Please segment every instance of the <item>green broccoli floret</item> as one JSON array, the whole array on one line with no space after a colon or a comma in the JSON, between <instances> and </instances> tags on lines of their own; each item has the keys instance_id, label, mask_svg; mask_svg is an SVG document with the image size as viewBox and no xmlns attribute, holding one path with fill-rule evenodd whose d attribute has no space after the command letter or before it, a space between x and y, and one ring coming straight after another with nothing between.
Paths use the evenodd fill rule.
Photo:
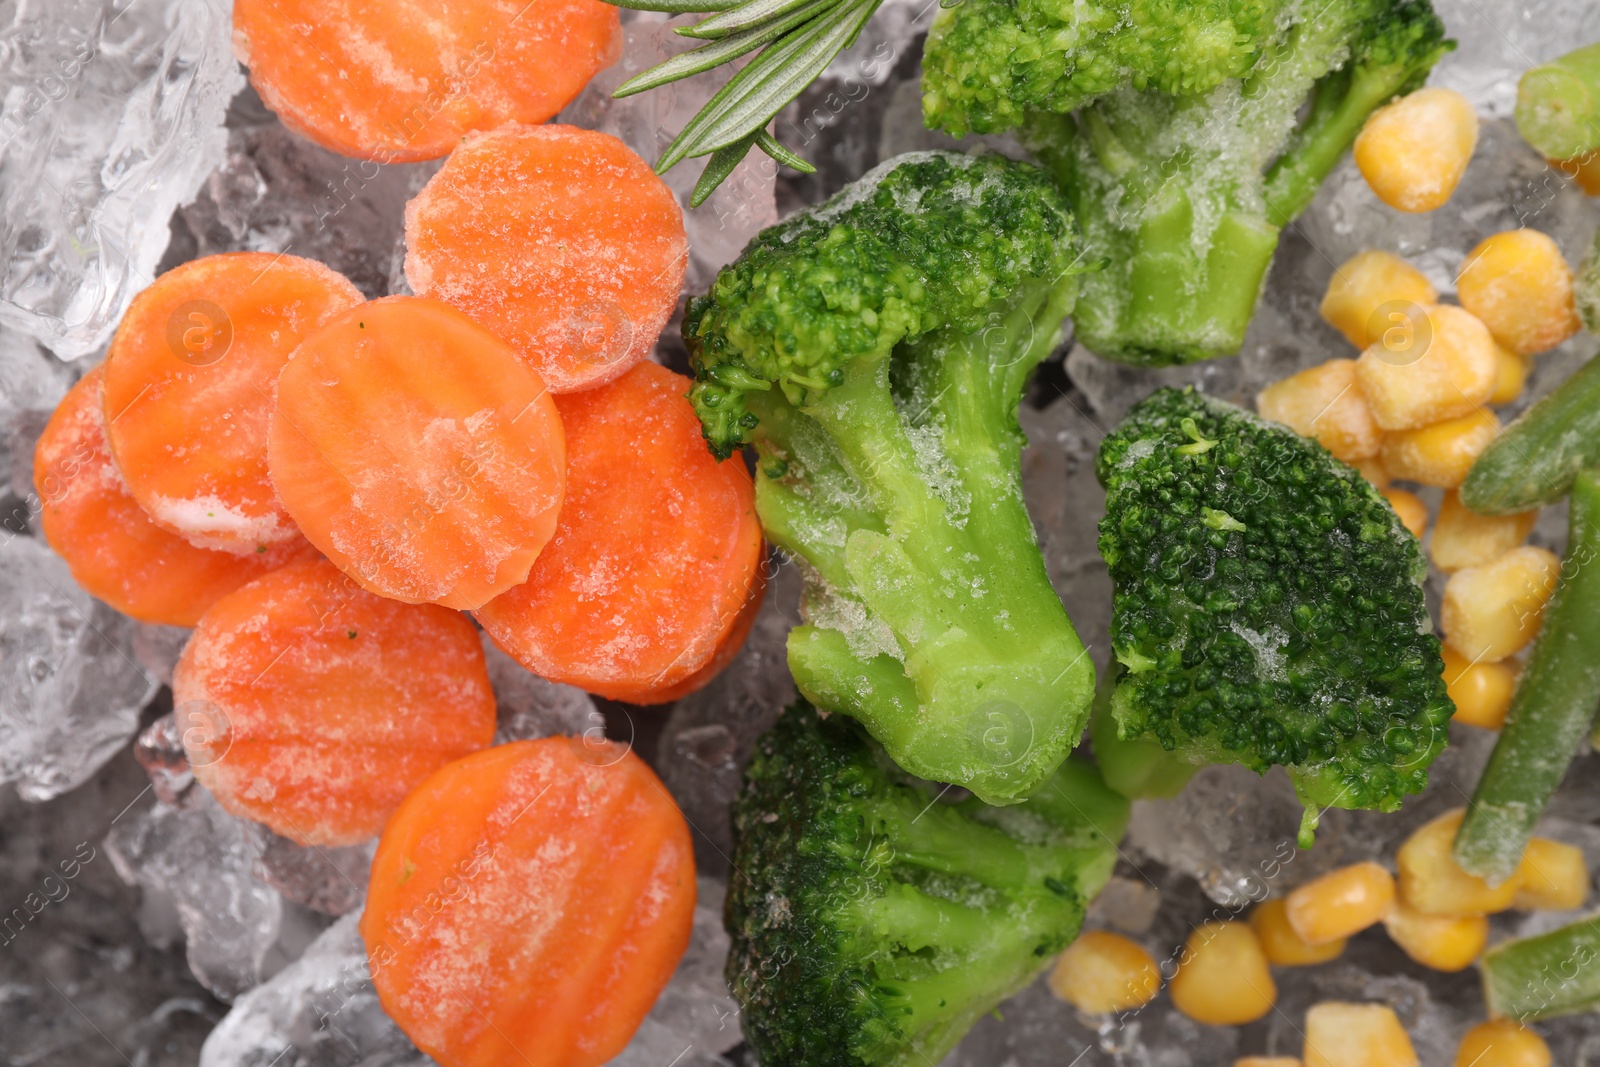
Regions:
<instances>
[{"instance_id":1,"label":"green broccoli floret","mask_svg":"<svg viewBox=\"0 0 1600 1067\"><path fill-rule=\"evenodd\" d=\"M768 539L807 568L806 624L788 638L789 665L801 692L820 706L859 718L904 768L925 778L962 785L991 803L1016 803L1041 785L1080 737L1092 699L1094 668L1050 584L1021 493L1018 400L1035 365L1053 349L1076 294L1071 217L1060 194L1043 170L1000 157L928 152L891 160L830 201L767 230L688 309L683 330L697 378L690 394L712 449L722 456L748 442L758 451L757 510Z\"/></svg>"},{"instance_id":2,"label":"green broccoli floret","mask_svg":"<svg viewBox=\"0 0 1600 1067\"><path fill-rule=\"evenodd\" d=\"M933 786L906 778L856 724L841 716L823 718L802 701L788 709L759 744L734 811L735 850L725 912L731 943L726 980L741 1009L742 1030L764 1067L863 1067L937 1063L979 1017L1031 982L1077 934L1087 904L1109 880L1129 805L1102 783L1092 765L1076 757L1063 762L1038 795L1021 805L995 809L972 798L947 804Z\"/></svg>"},{"instance_id":3,"label":"green broccoli floret","mask_svg":"<svg viewBox=\"0 0 1600 1067\"><path fill-rule=\"evenodd\" d=\"M1444 746L1453 706L1445 690L1439 641L1433 634L1421 584L1427 570L1417 541L1370 483L1315 442L1193 390L1162 389L1138 405L1100 446L1096 474L1107 489L1107 510L1098 544L1114 582L1112 642L1122 672L1109 703L1118 738L1151 740L1193 764L1236 762L1263 773L1274 763L1286 767L1314 825L1313 810L1328 807L1392 810L1426 784L1428 767ZM1163 774L1141 771L1148 792L1157 794Z\"/></svg>"}]
</instances>

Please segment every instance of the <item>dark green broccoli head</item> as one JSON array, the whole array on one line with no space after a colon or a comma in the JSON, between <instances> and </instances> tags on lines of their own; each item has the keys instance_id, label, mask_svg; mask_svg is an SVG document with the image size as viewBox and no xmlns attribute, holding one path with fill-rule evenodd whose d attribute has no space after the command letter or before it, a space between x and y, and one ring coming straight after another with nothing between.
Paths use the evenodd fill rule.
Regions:
<instances>
[{"instance_id":1,"label":"dark green broccoli head","mask_svg":"<svg viewBox=\"0 0 1600 1067\"><path fill-rule=\"evenodd\" d=\"M1438 639L1432 635L1421 583L1426 570L1417 541L1371 484L1316 443L1193 390L1162 389L1136 407L1100 447L1096 470L1108 493L1099 544L1115 584L1112 638L1116 657L1126 671L1111 700L1121 737L1147 737L1198 762L1236 762L1263 772L1275 763L1287 767L1307 805L1391 810L1426 784L1427 769L1444 745L1453 706L1446 694Z\"/></svg>"},{"instance_id":2,"label":"dark green broccoli head","mask_svg":"<svg viewBox=\"0 0 1600 1067\"><path fill-rule=\"evenodd\" d=\"M1020 806L996 810L971 799L953 804L940 802L936 790L903 775L857 724L842 716L823 717L802 701L788 709L760 743L734 811L735 850L725 917L732 941L727 971L729 987L742 1006L741 1026L764 1067L846 1067L937 1062L981 1015L1032 980L1077 933L1086 905L1109 878L1128 811L1126 802L1106 789L1091 766L1075 759L1062 766L1038 798Z\"/></svg>"}]
</instances>

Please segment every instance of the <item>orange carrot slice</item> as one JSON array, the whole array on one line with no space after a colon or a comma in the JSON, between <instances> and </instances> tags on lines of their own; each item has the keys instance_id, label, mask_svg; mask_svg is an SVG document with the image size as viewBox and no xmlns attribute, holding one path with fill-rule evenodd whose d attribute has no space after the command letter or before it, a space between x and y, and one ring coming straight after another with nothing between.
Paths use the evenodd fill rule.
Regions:
<instances>
[{"instance_id":1,"label":"orange carrot slice","mask_svg":"<svg viewBox=\"0 0 1600 1067\"><path fill-rule=\"evenodd\" d=\"M644 363L602 388L556 398L568 436L567 494L556 533L524 583L483 606L476 614L493 641L527 668L546 678L619 699L676 685L705 666L734 626L759 576L762 536L755 516L751 478L740 461L718 462L708 453L686 397L689 380L653 363Z\"/></svg>"},{"instance_id":2,"label":"orange carrot slice","mask_svg":"<svg viewBox=\"0 0 1600 1067\"><path fill-rule=\"evenodd\" d=\"M442 157L468 131L498 127L507 121L546 122L577 95L594 75L621 55L618 10L596 0L355 0L235 0L234 50L264 102L291 128L333 152L387 163Z\"/></svg>"},{"instance_id":3,"label":"orange carrot slice","mask_svg":"<svg viewBox=\"0 0 1600 1067\"><path fill-rule=\"evenodd\" d=\"M267 472L266 435L273 383L296 344L330 317L364 300L358 289L341 276L312 260L259 253L234 253L201 258L168 271L135 298L117 330L104 365L104 398L109 448L131 494L159 525L202 547L246 555L299 536L273 491Z\"/></svg>"},{"instance_id":4,"label":"orange carrot slice","mask_svg":"<svg viewBox=\"0 0 1600 1067\"><path fill-rule=\"evenodd\" d=\"M612 695L613 699L636 705L653 705L669 703L683 698L704 688L732 663L742 649L760 613L766 586L765 570L758 572L757 579L744 606L736 617L731 629L719 644L711 659L706 665L676 684L648 689L630 690L617 689Z\"/></svg>"},{"instance_id":5,"label":"orange carrot slice","mask_svg":"<svg viewBox=\"0 0 1600 1067\"><path fill-rule=\"evenodd\" d=\"M220 599L201 619L174 671L173 694L177 723L196 777L231 813L265 823L276 832L306 845L347 845L375 836L404 796L442 765L489 745L496 725L496 706L477 633L464 616L440 607L399 603L367 593L325 559L287 565Z\"/></svg>"},{"instance_id":6,"label":"orange carrot slice","mask_svg":"<svg viewBox=\"0 0 1600 1067\"><path fill-rule=\"evenodd\" d=\"M34 485L41 505L40 522L46 541L67 563L82 588L124 613L147 623L191 627L218 598L291 560L316 555L309 544L300 536L245 557L199 548L154 524L129 493L114 467L105 441L102 405L103 368L97 367L84 376L65 396L44 429L34 452Z\"/></svg>"},{"instance_id":7,"label":"orange carrot slice","mask_svg":"<svg viewBox=\"0 0 1600 1067\"><path fill-rule=\"evenodd\" d=\"M279 496L311 542L368 590L400 600L472 609L522 582L555 529L565 481L565 454L559 413L540 379L503 343L447 304L423 298L389 297L352 309L303 342L280 377L269 435L270 467Z\"/></svg>"},{"instance_id":8,"label":"orange carrot slice","mask_svg":"<svg viewBox=\"0 0 1600 1067\"><path fill-rule=\"evenodd\" d=\"M420 1049L449 1067L595 1067L622 1051L673 972L689 941L696 898L692 845L684 818L650 769L624 746L554 736L499 746L447 765L427 780L394 813L379 843L360 927L381 1005Z\"/></svg>"},{"instance_id":9,"label":"orange carrot slice","mask_svg":"<svg viewBox=\"0 0 1600 1067\"><path fill-rule=\"evenodd\" d=\"M671 191L643 160L611 135L566 126L510 127L466 138L406 210L406 276L414 292L449 301L519 350L556 394L584 389L615 379L648 355L677 303L687 262L687 241L680 208Z\"/></svg>"}]
</instances>

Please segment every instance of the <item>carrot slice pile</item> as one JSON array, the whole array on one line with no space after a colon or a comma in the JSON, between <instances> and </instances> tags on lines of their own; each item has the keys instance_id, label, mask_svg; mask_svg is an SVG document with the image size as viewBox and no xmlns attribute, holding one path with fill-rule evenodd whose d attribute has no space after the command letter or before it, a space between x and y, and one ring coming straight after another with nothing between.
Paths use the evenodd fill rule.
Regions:
<instances>
[{"instance_id":1,"label":"carrot slice pile","mask_svg":"<svg viewBox=\"0 0 1600 1067\"><path fill-rule=\"evenodd\" d=\"M612 695L612 699L638 705L650 705L674 702L702 689L733 662L745 644L759 615L764 598L766 583L765 571L761 570L730 630L718 645L711 659L702 667L681 681L671 685L630 690L619 688Z\"/></svg>"},{"instance_id":2,"label":"carrot slice pile","mask_svg":"<svg viewBox=\"0 0 1600 1067\"><path fill-rule=\"evenodd\" d=\"M560 417L546 387L513 350L450 306L431 299L391 296L350 310L304 341L279 379L269 436L270 469L280 497L309 540L365 588L395 599L472 609L525 580L532 564L555 530L565 482L565 455Z\"/></svg>"},{"instance_id":3,"label":"carrot slice pile","mask_svg":"<svg viewBox=\"0 0 1600 1067\"><path fill-rule=\"evenodd\" d=\"M464 133L512 122L546 122L579 93L595 73L619 57L621 40L617 8L595 0L350 0L234 0L234 50L264 102L291 128L326 148L345 155L390 162L430 159L445 155Z\"/></svg>"},{"instance_id":4,"label":"carrot slice pile","mask_svg":"<svg viewBox=\"0 0 1600 1067\"><path fill-rule=\"evenodd\" d=\"M709 663L750 600L759 575L762 547L750 476L739 461L719 463L708 453L686 397L689 380L653 363L643 363L606 387L556 398L567 433L567 494L555 535L524 583L484 605L476 614L493 641L529 669L546 678L624 700L676 685Z\"/></svg>"},{"instance_id":5,"label":"carrot slice pile","mask_svg":"<svg viewBox=\"0 0 1600 1067\"><path fill-rule=\"evenodd\" d=\"M40 522L46 541L68 564L76 580L85 590L129 616L148 623L192 627L215 600L291 560L316 554L302 537L279 544L247 557L203 549L155 525L129 493L114 467L105 441L102 405L103 369L97 366L74 385L52 415L36 445L34 456L34 485L41 504Z\"/></svg>"},{"instance_id":6,"label":"carrot slice pile","mask_svg":"<svg viewBox=\"0 0 1600 1067\"><path fill-rule=\"evenodd\" d=\"M406 604L368 594L324 559L289 564L220 599L201 619L174 671L173 694L176 717L195 776L229 812L261 822L303 845L341 845L373 837L406 794L444 764L490 745L496 724L496 705L477 633L464 615L434 606Z\"/></svg>"},{"instance_id":7,"label":"carrot slice pile","mask_svg":"<svg viewBox=\"0 0 1600 1067\"><path fill-rule=\"evenodd\" d=\"M566 126L510 127L466 138L406 210L406 275L413 292L446 300L520 350L556 394L584 389L615 379L647 356L677 303L687 263L687 241L680 208L672 192L642 159L611 135Z\"/></svg>"},{"instance_id":8,"label":"carrot slice pile","mask_svg":"<svg viewBox=\"0 0 1600 1067\"><path fill-rule=\"evenodd\" d=\"M364 300L360 292L342 276L311 260L260 253L231 253L194 260L165 273L135 298L115 334L104 365L104 400L110 452L133 497L158 524L200 546L245 555L298 538L297 530L275 495L267 471L266 439L273 384L296 343L334 315Z\"/></svg>"},{"instance_id":9,"label":"carrot slice pile","mask_svg":"<svg viewBox=\"0 0 1600 1067\"><path fill-rule=\"evenodd\" d=\"M684 818L645 762L621 746L556 736L499 746L447 765L426 781L394 813L379 843L360 927L381 1005L420 1049L450 1067L595 1067L622 1050L669 979L689 941L696 897L692 845Z\"/></svg>"}]
</instances>

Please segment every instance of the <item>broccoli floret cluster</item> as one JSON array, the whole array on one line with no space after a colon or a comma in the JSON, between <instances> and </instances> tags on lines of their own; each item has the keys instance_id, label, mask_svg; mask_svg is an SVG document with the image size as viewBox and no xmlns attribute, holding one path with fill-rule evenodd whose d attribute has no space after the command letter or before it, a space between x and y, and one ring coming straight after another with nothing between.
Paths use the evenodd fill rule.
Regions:
<instances>
[{"instance_id":1,"label":"broccoli floret cluster","mask_svg":"<svg viewBox=\"0 0 1600 1067\"><path fill-rule=\"evenodd\" d=\"M1334 807L1392 810L1426 784L1428 767L1444 746L1453 706L1445 690L1439 641L1432 633L1421 584L1427 570L1417 541L1370 483L1315 442L1191 389L1162 389L1137 406L1100 446L1096 472L1108 491L1099 544L1115 585L1111 640L1122 671L1109 705L1120 738L1150 740L1194 763L1235 762L1264 773L1274 763L1286 767L1308 809Z\"/></svg>"},{"instance_id":2,"label":"broccoli floret cluster","mask_svg":"<svg viewBox=\"0 0 1600 1067\"><path fill-rule=\"evenodd\" d=\"M1127 802L1106 788L1091 765L1074 757L1062 765L1036 797L1019 806L995 809L972 799L943 803L936 787L906 777L854 722L838 715L824 718L802 701L787 710L759 744L734 809L735 852L724 918L732 939L726 979L741 1008L742 1029L764 1067L865 1067L938 1062L980 1016L1029 983L1077 935L1087 904L1109 879L1128 814Z\"/></svg>"}]
</instances>

